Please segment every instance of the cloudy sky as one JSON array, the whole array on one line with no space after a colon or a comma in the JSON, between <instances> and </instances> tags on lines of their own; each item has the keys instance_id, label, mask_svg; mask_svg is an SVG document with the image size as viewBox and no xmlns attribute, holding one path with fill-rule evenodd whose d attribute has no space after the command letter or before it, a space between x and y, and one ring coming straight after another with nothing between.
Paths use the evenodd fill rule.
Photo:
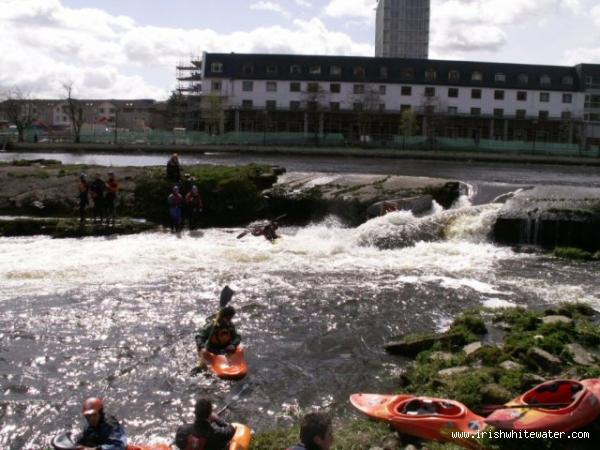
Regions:
<instances>
[{"instance_id":1,"label":"cloudy sky","mask_svg":"<svg viewBox=\"0 0 600 450\"><path fill-rule=\"evenodd\" d=\"M0 0L0 92L15 86L37 98L62 97L64 82L72 82L76 96L90 98L149 98L164 99L175 86L175 64L206 51L363 55L374 56L374 21L376 0L59 0ZM431 0L432 8L430 58L547 64L600 63L600 0Z\"/></svg>"}]
</instances>

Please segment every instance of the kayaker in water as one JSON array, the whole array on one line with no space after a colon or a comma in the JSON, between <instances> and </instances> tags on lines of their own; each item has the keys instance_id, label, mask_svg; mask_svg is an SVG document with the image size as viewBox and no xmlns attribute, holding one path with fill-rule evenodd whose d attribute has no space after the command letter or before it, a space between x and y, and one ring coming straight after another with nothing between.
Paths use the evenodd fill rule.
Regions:
<instances>
[{"instance_id":1,"label":"kayaker in water","mask_svg":"<svg viewBox=\"0 0 600 450\"><path fill-rule=\"evenodd\" d=\"M295 446L287 450L327 450L331 449L334 441L332 422L330 417L327 414L316 412L305 414L302 420L300 430L300 443Z\"/></svg>"},{"instance_id":2,"label":"kayaker in water","mask_svg":"<svg viewBox=\"0 0 600 450\"><path fill-rule=\"evenodd\" d=\"M186 424L178 428L176 433L175 442L176 446L181 450L225 450L235 433L235 428L231 425L219 418L213 411L212 401L203 397L196 400L195 411L195 421L191 424Z\"/></svg>"},{"instance_id":3,"label":"kayaker in water","mask_svg":"<svg viewBox=\"0 0 600 450\"><path fill-rule=\"evenodd\" d=\"M262 226L258 226L252 229L251 232L253 236L263 236L271 242L280 237L276 232L278 228L278 223L275 221L269 221L266 225Z\"/></svg>"},{"instance_id":4,"label":"kayaker in water","mask_svg":"<svg viewBox=\"0 0 600 450\"><path fill-rule=\"evenodd\" d=\"M210 352L218 354L223 353L233 353L241 341L241 337L237 332L232 320L235 314L235 309L231 306L226 306L221 308L217 316L213 319L202 329L198 333L195 337L198 353L200 357L203 347Z\"/></svg>"},{"instance_id":5,"label":"kayaker in water","mask_svg":"<svg viewBox=\"0 0 600 450\"><path fill-rule=\"evenodd\" d=\"M82 409L82 413L87 421L87 425L84 429L81 436L76 440L77 450L86 450L90 449L99 450L125 450L127 447L127 438L124 429L114 416L105 413L103 405L103 401L99 398L92 397L85 400Z\"/></svg>"}]
</instances>

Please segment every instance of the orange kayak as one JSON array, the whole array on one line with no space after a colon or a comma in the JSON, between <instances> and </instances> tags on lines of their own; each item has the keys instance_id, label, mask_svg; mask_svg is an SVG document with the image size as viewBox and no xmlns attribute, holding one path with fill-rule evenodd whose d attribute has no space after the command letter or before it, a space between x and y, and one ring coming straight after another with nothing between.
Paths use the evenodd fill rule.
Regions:
<instances>
[{"instance_id":1,"label":"orange kayak","mask_svg":"<svg viewBox=\"0 0 600 450\"><path fill-rule=\"evenodd\" d=\"M486 423L500 429L511 430L543 431L548 430L560 432L569 432L585 426L600 417L600 379L588 379L580 382L573 380L554 380L543 383L530 390L506 404L504 408L496 410L485 419Z\"/></svg>"},{"instance_id":2,"label":"orange kayak","mask_svg":"<svg viewBox=\"0 0 600 450\"><path fill-rule=\"evenodd\" d=\"M408 395L352 394L350 398L351 403L360 411L371 418L389 423L399 432L425 439L430 440L454 443L468 449L480 449L481 447L475 439L478 432L484 429L486 425L482 417L475 414L464 405L457 401L427 397ZM469 436L453 437L451 432L459 432L468 433Z\"/></svg>"},{"instance_id":3,"label":"orange kayak","mask_svg":"<svg viewBox=\"0 0 600 450\"><path fill-rule=\"evenodd\" d=\"M243 378L247 373L248 367L244 357L244 349L240 344L236 349L234 353L226 355L212 353L204 349L201 354L202 360L206 363L207 367L219 377L225 379L233 379L235 380Z\"/></svg>"},{"instance_id":4,"label":"orange kayak","mask_svg":"<svg viewBox=\"0 0 600 450\"><path fill-rule=\"evenodd\" d=\"M242 424L234 423L232 425L235 427L236 431L229 445L228 450L248 450L249 448L252 435L252 430L247 426Z\"/></svg>"},{"instance_id":5,"label":"orange kayak","mask_svg":"<svg viewBox=\"0 0 600 450\"><path fill-rule=\"evenodd\" d=\"M127 446L127 450L171 450L171 447L167 444L158 444L146 445L130 444Z\"/></svg>"}]
</instances>

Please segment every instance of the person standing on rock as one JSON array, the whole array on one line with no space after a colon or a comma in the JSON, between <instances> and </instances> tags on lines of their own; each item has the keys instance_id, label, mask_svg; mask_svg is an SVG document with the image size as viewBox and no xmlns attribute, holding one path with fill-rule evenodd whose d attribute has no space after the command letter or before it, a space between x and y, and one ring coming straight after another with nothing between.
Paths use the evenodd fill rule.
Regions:
<instances>
[{"instance_id":1,"label":"person standing on rock","mask_svg":"<svg viewBox=\"0 0 600 450\"><path fill-rule=\"evenodd\" d=\"M80 224L83 224L85 221L85 210L89 202L89 186L87 180L86 173L81 173L79 177L79 184L78 188L79 194L79 204Z\"/></svg>"},{"instance_id":2,"label":"person standing on rock","mask_svg":"<svg viewBox=\"0 0 600 450\"><path fill-rule=\"evenodd\" d=\"M109 176L108 180L106 184L106 225L109 226L112 218L112 223L113 227L115 226L116 206L115 204L118 193L119 188L118 183L115 177L114 172L109 172Z\"/></svg>"},{"instance_id":3,"label":"person standing on rock","mask_svg":"<svg viewBox=\"0 0 600 450\"><path fill-rule=\"evenodd\" d=\"M179 158L177 153L173 153L166 166L166 176L167 180L177 183L179 183L181 179L180 170Z\"/></svg>"},{"instance_id":4,"label":"person standing on rock","mask_svg":"<svg viewBox=\"0 0 600 450\"><path fill-rule=\"evenodd\" d=\"M100 218L100 223L102 224L104 217L104 197L106 188L106 184L101 178L100 174L96 172L95 179L90 186L90 192L93 202L94 202L93 209L94 222L96 222L98 217Z\"/></svg>"},{"instance_id":5,"label":"person standing on rock","mask_svg":"<svg viewBox=\"0 0 600 450\"><path fill-rule=\"evenodd\" d=\"M333 430L331 418L326 414L318 412L313 412L305 415L302 420L300 430L300 443L295 446L287 450L331 450L334 441Z\"/></svg>"},{"instance_id":6,"label":"person standing on rock","mask_svg":"<svg viewBox=\"0 0 600 450\"><path fill-rule=\"evenodd\" d=\"M174 186L171 193L168 198L169 213L171 222L171 232L178 232L181 230L181 226L182 214L181 215L183 199L179 191L179 186Z\"/></svg>"},{"instance_id":7,"label":"person standing on rock","mask_svg":"<svg viewBox=\"0 0 600 450\"><path fill-rule=\"evenodd\" d=\"M197 186L193 185L190 192L187 193L185 197L185 203L187 211L188 218L188 222L190 230L194 230L198 226L199 216L202 211L203 203L199 192Z\"/></svg>"}]
</instances>

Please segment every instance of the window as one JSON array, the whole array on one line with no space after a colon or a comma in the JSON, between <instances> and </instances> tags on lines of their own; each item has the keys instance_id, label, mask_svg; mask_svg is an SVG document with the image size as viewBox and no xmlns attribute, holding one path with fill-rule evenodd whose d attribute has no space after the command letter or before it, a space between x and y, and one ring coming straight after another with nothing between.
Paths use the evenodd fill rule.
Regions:
<instances>
[{"instance_id":1,"label":"window","mask_svg":"<svg viewBox=\"0 0 600 450\"><path fill-rule=\"evenodd\" d=\"M503 73L496 73L494 76L494 81L497 83L505 83L506 81L506 75Z\"/></svg>"},{"instance_id":2,"label":"window","mask_svg":"<svg viewBox=\"0 0 600 450\"><path fill-rule=\"evenodd\" d=\"M353 70L354 76L360 78L364 78L365 76L365 68L361 66L355 66Z\"/></svg>"},{"instance_id":3,"label":"window","mask_svg":"<svg viewBox=\"0 0 600 450\"><path fill-rule=\"evenodd\" d=\"M459 89L457 88L448 88L448 97L451 98L458 98L459 94Z\"/></svg>"},{"instance_id":4,"label":"window","mask_svg":"<svg viewBox=\"0 0 600 450\"><path fill-rule=\"evenodd\" d=\"M269 92L276 92L277 90L277 83L274 81L267 81L266 86L266 91Z\"/></svg>"},{"instance_id":5,"label":"window","mask_svg":"<svg viewBox=\"0 0 600 450\"><path fill-rule=\"evenodd\" d=\"M481 99L481 90L479 89L472 89L471 92L471 98L474 99Z\"/></svg>"},{"instance_id":6,"label":"window","mask_svg":"<svg viewBox=\"0 0 600 450\"><path fill-rule=\"evenodd\" d=\"M572 86L574 83L573 77L567 75L562 78L562 84L568 86Z\"/></svg>"},{"instance_id":7,"label":"window","mask_svg":"<svg viewBox=\"0 0 600 450\"><path fill-rule=\"evenodd\" d=\"M330 75L337 76L341 75L342 71L340 66L334 65L330 67Z\"/></svg>"},{"instance_id":8,"label":"window","mask_svg":"<svg viewBox=\"0 0 600 450\"><path fill-rule=\"evenodd\" d=\"M431 116L435 114L435 105L425 105L424 111L425 115L430 116Z\"/></svg>"},{"instance_id":9,"label":"window","mask_svg":"<svg viewBox=\"0 0 600 450\"><path fill-rule=\"evenodd\" d=\"M547 120L549 116L549 112L544 110L540 110L539 112L539 116L538 116L540 120Z\"/></svg>"},{"instance_id":10,"label":"window","mask_svg":"<svg viewBox=\"0 0 600 450\"><path fill-rule=\"evenodd\" d=\"M547 92L540 92L539 98L540 102L549 102L550 98L550 94Z\"/></svg>"},{"instance_id":11,"label":"window","mask_svg":"<svg viewBox=\"0 0 600 450\"><path fill-rule=\"evenodd\" d=\"M220 92L222 86L221 81L212 81L211 86L211 90L214 92Z\"/></svg>"},{"instance_id":12,"label":"window","mask_svg":"<svg viewBox=\"0 0 600 450\"><path fill-rule=\"evenodd\" d=\"M211 65L211 72L216 73L221 73L223 70L223 64L219 62L213 62Z\"/></svg>"},{"instance_id":13,"label":"window","mask_svg":"<svg viewBox=\"0 0 600 450\"><path fill-rule=\"evenodd\" d=\"M497 118L502 118L504 115L504 109L500 108L495 108L493 111L493 116Z\"/></svg>"},{"instance_id":14,"label":"window","mask_svg":"<svg viewBox=\"0 0 600 450\"><path fill-rule=\"evenodd\" d=\"M435 70L431 69L427 69L425 73L425 79L428 81L435 81L436 79L437 74Z\"/></svg>"},{"instance_id":15,"label":"window","mask_svg":"<svg viewBox=\"0 0 600 450\"><path fill-rule=\"evenodd\" d=\"M315 93L319 92L319 83L313 82L307 84L307 91L311 93Z\"/></svg>"},{"instance_id":16,"label":"window","mask_svg":"<svg viewBox=\"0 0 600 450\"><path fill-rule=\"evenodd\" d=\"M355 84L353 87L353 93L356 94L364 94L364 85L362 84Z\"/></svg>"},{"instance_id":17,"label":"window","mask_svg":"<svg viewBox=\"0 0 600 450\"><path fill-rule=\"evenodd\" d=\"M266 68L266 73L269 74L277 74L278 70L276 65L267 65Z\"/></svg>"},{"instance_id":18,"label":"window","mask_svg":"<svg viewBox=\"0 0 600 450\"><path fill-rule=\"evenodd\" d=\"M330 86L330 92L333 93L340 93L341 91L341 85L338 83L331 83Z\"/></svg>"},{"instance_id":19,"label":"window","mask_svg":"<svg viewBox=\"0 0 600 450\"><path fill-rule=\"evenodd\" d=\"M254 66L251 64L245 64L242 68L242 72L245 74L250 74L254 73Z\"/></svg>"},{"instance_id":20,"label":"window","mask_svg":"<svg viewBox=\"0 0 600 450\"><path fill-rule=\"evenodd\" d=\"M339 111L340 109L340 103L338 102L330 102L330 108L328 108L332 111Z\"/></svg>"},{"instance_id":21,"label":"window","mask_svg":"<svg viewBox=\"0 0 600 450\"><path fill-rule=\"evenodd\" d=\"M247 109L251 109L253 106L253 101L251 100L242 100L242 108Z\"/></svg>"},{"instance_id":22,"label":"window","mask_svg":"<svg viewBox=\"0 0 600 450\"><path fill-rule=\"evenodd\" d=\"M407 104L402 104L400 110L402 112L409 111L413 110L412 109L411 105Z\"/></svg>"},{"instance_id":23,"label":"window","mask_svg":"<svg viewBox=\"0 0 600 450\"><path fill-rule=\"evenodd\" d=\"M407 69L402 69L400 72L400 78L403 80L412 80L414 77L414 70L410 68L405 68Z\"/></svg>"},{"instance_id":24,"label":"window","mask_svg":"<svg viewBox=\"0 0 600 450\"><path fill-rule=\"evenodd\" d=\"M274 100L267 100L265 106L267 110L275 110L276 108L276 101Z\"/></svg>"},{"instance_id":25,"label":"window","mask_svg":"<svg viewBox=\"0 0 600 450\"><path fill-rule=\"evenodd\" d=\"M380 85L379 87L379 91L378 91L380 95L386 95L386 86L384 85Z\"/></svg>"},{"instance_id":26,"label":"window","mask_svg":"<svg viewBox=\"0 0 600 450\"><path fill-rule=\"evenodd\" d=\"M593 82L593 78L590 76L586 76L585 79L586 87L592 87Z\"/></svg>"},{"instance_id":27,"label":"window","mask_svg":"<svg viewBox=\"0 0 600 450\"><path fill-rule=\"evenodd\" d=\"M300 102L298 101L290 101L290 110L295 111L299 110L300 108Z\"/></svg>"},{"instance_id":28,"label":"window","mask_svg":"<svg viewBox=\"0 0 600 450\"><path fill-rule=\"evenodd\" d=\"M517 91L517 101L526 101L527 99L527 92L525 91Z\"/></svg>"},{"instance_id":29,"label":"window","mask_svg":"<svg viewBox=\"0 0 600 450\"><path fill-rule=\"evenodd\" d=\"M379 73L380 79L387 79L388 77L388 71L387 67L383 66L381 68L380 66Z\"/></svg>"},{"instance_id":30,"label":"window","mask_svg":"<svg viewBox=\"0 0 600 450\"><path fill-rule=\"evenodd\" d=\"M474 81L481 81L483 80L483 76L481 72L477 71L473 71L471 75L471 80Z\"/></svg>"},{"instance_id":31,"label":"window","mask_svg":"<svg viewBox=\"0 0 600 450\"><path fill-rule=\"evenodd\" d=\"M290 74L300 74L302 73L301 66L297 64L295 64L290 66Z\"/></svg>"},{"instance_id":32,"label":"window","mask_svg":"<svg viewBox=\"0 0 600 450\"><path fill-rule=\"evenodd\" d=\"M470 114L473 116L480 116L481 114L481 108L471 108L470 110Z\"/></svg>"},{"instance_id":33,"label":"window","mask_svg":"<svg viewBox=\"0 0 600 450\"><path fill-rule=\"evenodd\" d=\"M551 84L551 77L546 74L545 74L540 77L540 85L545 86L547 86Z\"/></svg>"},{"instance_id":34,"label":"window","mask_svg":"<svg viewBox=\"0 0 600 450\"><path fill-rule=\"evenodd\" d=\"M460 74L458 71L454 70L453 70L448 73L448 80L451 81L459 81L460 79Z\"/></svg>"},{"instance_id":35,"label":"window","mask_svg":"<svg viewBox=\"0 0 600 450\"><path fill-rule=\"evenodd\" d=\"M404 96L411 96L412 94L412 87L410 86L402 86L401 89L401 95Z\"/></svg>"},{"instance_id":36,"label":"window","mask_svg":"<svg viewBox=\"0 0 600 450\"><path fill-rule=\"evenodd\" d=\"M317 64L312 64L314 65L310 65L309 69L309 73L312 74L320 74L321 72L321 66Z\"/></svg>"},{"instance_id":37,"label":"window","mask_svg":"<svg viewBox=\"0 0 600 450\"><path fill-rule=\"evenodd\" d=\"M301 83L299 82L291 82L290 85L290 92L300 92L301 90Z\"/></svg>"},{"instance_id":38,"label":"window","mask_svg":"<svg viewBox=\"0 0 600 450\"><path fill-rule=\"evenodd\" d=\"M523 85L527 85L528 83L528 75L522 73L517 76L517 80L518 84Z\"/></svg>"},{"instance_id":39,"label":"window","mask_svg":"<svg viewBox=\"0 0 600 450\"><path fill-rule=\"evenodd\" d=\"M526 115L526 110L522 109L517 109L515 115L516 118L519 119L525 119Z\"/></svg>"},{"instance_id":40,"label":"window","mask_svg":"<svg viewBox=\"0 0 600 450\"><path fill-rule=\"evenodd\" d=\"M385 111L385 107L386 107L385 103L380 103L378 106L378 108L379 112L383 112Z\"/></svg>"},{"instance_id":41,"label":"window","mask_svg":"<svg viewBox=\"0 0 600 450\"><path fill-rule=\"evenodd\" d=\"M566 94L562 94L562 103L568 103L568 104L572 103L572 94L568 94L564 93Z\"/></svg>"},{"instance_id":42,"label":"window","mask_svg":"<svg viewBox=\"0 0 600 450\"><path fill-rule=\"evenodd\" d=\"M250 92L253 91L253 81L243 81L242 84L242 91L246 92Z\"/></svg>"},{"instance_id":43,"label":"window","mask_svg":"<svg viewBox=\"0 0 600 450\"><path fill-rule=\"evenodd\" d=\"M564 120L570 120L572 117L572 113L569 111L563 111L561 114L561 119Z\"/></svg>"},{"instance_id":44,"label":"window","mask_svg":"<svg viewBox=\"0 0 600 450\"><path fill-rule=\"evenodd\" d=\"M362 112L363 110L363 104L359 102L355 102L354 104L353 102L353 111L358 112Z\"/></svg>"},{"instance_id":45,"label":"window","mask_svg":"<svg viewBox=\"0 0 600 450\"><path fill-rule=\"evenodd\" d=\"M425 87L424 95L427 97L431 97L435 96L435 87Z\"/></svg>"},{"instance_id":46,"label":"window","mask_svg":"<svg viewBox=\"0 0 600 450\"><path fill-rule=\"evenodd\" d=\"M497 100L504 100L505 94L503 90L495 90L494 93L494 99Z\"/></svg>"},{"instance_id":47,"label":"window","mask_svg":"<svg viewBox=\"0 0 600 450\"><path fill-rule=\"evenodd\" d=\"M448 114L451 115L456 115L458 111L458 108L454 106L450 106L449 108L448 106Z\"/></svg>"}]
</instances>

